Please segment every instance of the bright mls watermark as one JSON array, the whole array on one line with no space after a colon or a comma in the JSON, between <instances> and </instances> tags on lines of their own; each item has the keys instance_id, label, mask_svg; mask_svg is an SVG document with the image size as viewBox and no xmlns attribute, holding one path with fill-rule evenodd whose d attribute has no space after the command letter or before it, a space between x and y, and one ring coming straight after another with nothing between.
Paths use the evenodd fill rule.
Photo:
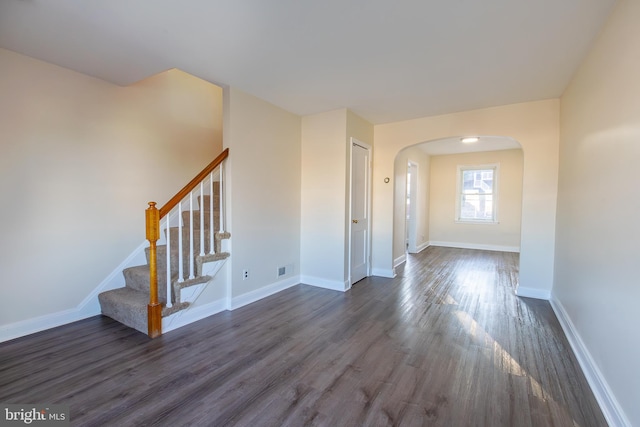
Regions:
<instances>
[{"instance_id":1,"label":"bright mls watermark","mask_svg":"<svg viewBox=\"0 0 640 427\"><path fill-rule=\"evenodd\" d=\"M36 426L58 426L56 427L70 426L69 411L69 407L65 405L27 404L0 404L0 426L18 426L23 425Z\"/></svg>"}]
</instances>

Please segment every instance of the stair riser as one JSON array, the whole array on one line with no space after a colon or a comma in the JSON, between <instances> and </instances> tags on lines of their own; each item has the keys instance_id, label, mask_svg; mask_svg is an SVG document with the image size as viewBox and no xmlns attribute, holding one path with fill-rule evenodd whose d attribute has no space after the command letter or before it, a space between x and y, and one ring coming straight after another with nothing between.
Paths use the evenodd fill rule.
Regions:
<instances>
[{"instance_id":1,"label":"stair riser","mask_svg":"<svg viewBox=\"0 0 640 427\"><path fill-rule=\"evenodd\" d=\"M213 192L214 196L219 196L220 192L219 182L214 182L213 185ZM209 188L208 189L208 185L205 185L205 189L208 193ZM206 197L210 197L209 196L208 194L204 196Z\"/></svg>"},{"instance_id":2,"label":"stair riser","mask_svg":"<svg viewBox=\"0 0 640 427\"><path fill-rule=\"evenodd\" d=\"M182 215L183 224L183 228L189 229L191 221L191 212L183 212ZM200 217L200 211L194 211L193 216L193 225L194 229L200 229L201 220ZM205 230L210 229L211 220L208 212L204 212L204 226ZM213 223L214 225L213 230L218 231L220 227L220 222L219 215L214 213L214 219Z\"/></svg>"},{"instance_id":3,"label":"stair riser","mask_svg":"<svg viewBox=\"0 0 640 427\"><path fill-rule=\"evenodd\" d=\"M158 245L157 248L157 270L159 275L166 277L166 245ZM178 254L177 249L172 248L170 262L171 260L171 266L172 278L175 279L177 278ZM145 251L147 262L149 262L149 253L148 248Z\"/></svg>"},{"instance_id":4,"label":"stair riser","mask_svg":"<svg viewBox=\"0 0 640 427\"><path fill-rule=\"evenodd\" d=\"M157 248L157 268L159 280L166 281L166 245L159 245ZM178 252L177 247L172 247L170 260L171 262L171 272L172 282L176 281L178 277ZM189 258L189 250L188 247L183 250L183 279L187 279L190 273ZM197 246L195 251L194 268L195 276L201 275L201 264L199 261L199 246ZM145 253L148 263L149 257L149 251L146 247ZM209 257L211 256L207 251L206 256ZM217 254L222 253L218 250Z\"/></svg>"},{"instance_id":5,"label":"stair riser","mask_svg":"<svg viewBox=\"0 0 640 427\"><path fill-rule=\"evenodd\" d=\"M205 195L201 202L201 199L199 195L196 200L198 204L198 207L202 209L209 210L210 208L210 197L209 195ZM220 197L218 193L214 190L214 192L213 205L214 209L219 209L220 203Z\"/></svg>"},{"instance_id":6,"label":"stair riser","mask_svg":"<svg viewBox=\"0 0 640 427\"><path fill-rule=\"evenodd\" d=\"M189 255L190 245L190 231L188 227L182 229L182 247L184 256ZM177 250L179 243L179 232L177 227L172 227L170 230L170 241L172 250ZM194 254L199 254L200 250L200 229L194 229L193 236ZM206 253L210 252L210 238L209 231L205 229L204 236L204 252ZM220 239L214 233L214 248L216 252L219 251L220 245Z\"/></svg>"},{"instance_id":7,"label":"stair riser","mask_svg":"<svg viewBox=\"0 0 640 427\"><path fill-rule=\"evenodd\" d=\"M132 289L143 293L149 296L150 278L150 273L149 266L136 266L123 270L123 275L125 279L125 286ZM166 302L166 274L157 275L159 300L162 302Z\"/></svg>"}]
</instances>

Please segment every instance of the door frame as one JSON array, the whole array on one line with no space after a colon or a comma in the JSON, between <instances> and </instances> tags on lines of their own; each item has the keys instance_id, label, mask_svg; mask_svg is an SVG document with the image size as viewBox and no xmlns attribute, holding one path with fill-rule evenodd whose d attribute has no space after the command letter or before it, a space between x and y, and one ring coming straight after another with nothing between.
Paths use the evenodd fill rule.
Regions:
<instances>
[{"instance_id":1,"label":"door frame","mask_svg":"<svg viewBox=\"0 0 640 427\"><path fill-rule=\"evenodd\" d=\"M419 170L419 166L415 161L408 160L407 165L407 172L406 177L411 169L414 173L411 174L411 183L405 181L405 253L417 253L417 226L418 208L417 204L418 200L418 193L417 189L418 185ZM406 199L410 198L409 212L406 211ZM411 185L411 190L408 198L406 189L407 190ZM407 223L407 216L410 216L411 221Z\"/></svg>"},{"instance_id":2,"label":"door frame","mask_svg":"<svg viewBox=\"0 0 640 427\"><path fill-rule=\"evenodd\" d=\"M372 188L371 184L372 180L372 146L353 137L350 137L349 148L349 184L348 188L349 194L348 200L347 221L348 261L347 276L348 290L352 284L352 276L351 272L352 262L352 213L353 191L353 146L357 145L367 150L369 159L367 168L366 187L366 193L367 201L366 206L368 222L367 226L366 259L366 277L371 276L371 254L372 240L371 236L372 228L371 214L372 210Z\"/></svg>"}]
</instances>

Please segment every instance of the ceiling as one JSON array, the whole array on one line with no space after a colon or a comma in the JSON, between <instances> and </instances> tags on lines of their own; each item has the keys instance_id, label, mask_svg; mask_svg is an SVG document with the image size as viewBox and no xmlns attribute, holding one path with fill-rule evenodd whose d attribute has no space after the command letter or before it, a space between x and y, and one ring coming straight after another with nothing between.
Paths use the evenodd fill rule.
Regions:
<instances>
[{"instance_id":1,"label":"ceiling","mask_svg":"<svg viewBox=\"0 0 640 427\"><path fill-rule=\"evenodd\" d=\"M462 137L454 137L444 138L423 143L417 146L428 155L441 155L487 151L494 151L514 149L521 149L521 145L513 138L501 136L479 136L479 140L474 143L465 143L461 142Z\"/></svg>"},{"instance_id":2,"label":"ceiling","mask_svg":"<svg viewBox=\"0 0 640 427\"><path fill-rule=\"evenodd\" d=\"M218 84L234 86L301 116L345 107L375 124L512 103L559 97L592 43L616 0L324 0L320 1L288 0L4 0L0 1L0 46L124 86L173 67Z\"/></svg>"}]
</instances>

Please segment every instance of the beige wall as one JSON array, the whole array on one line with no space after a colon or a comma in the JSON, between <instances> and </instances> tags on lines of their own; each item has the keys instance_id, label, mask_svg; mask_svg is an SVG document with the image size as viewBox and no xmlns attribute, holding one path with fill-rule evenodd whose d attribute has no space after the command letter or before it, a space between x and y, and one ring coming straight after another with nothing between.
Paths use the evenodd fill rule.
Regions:
<instances>
[{"instance_id":1,"label":"beige wall","mask_svg":"<svg viewBox=\"0 0 640 427\"><path fill-rule=\"evenodd\" d=\"M301 240L301 266L302 282L309 284L343 290L348 287L348 232L349 174L350 137L371 145L373 138L373 126L361 118L346 109L341 109L323 113L302 117L302 190L301 219L302 223Z\"/></svg>"},{"instance_id":2,"label":"beige wall","mask_svg":"<svg viewBox=\"0 0 640 427\"><path fill-rule=\"evenodd\" d=\"M522 196L523 153L521 149L431 156L430 197L430 211L429 215L430 243L435 245L455 246L518 252L520 247L520 231ZM498 224L476 224L460 223L455 221L458 166L484 165L487 164L499 164L497 208Z\"/></svg>"},{"instance_id":3,"label":"beige wall","mask_svg":"<svg viewBox=\"0 0 640 427\"><path fill-rule=\"evenodd\" d=\"M150 199L163 204L216 155L220 145L222 92L220 88L176 71L156 78L157 82L145 82L124 88L0 48L0 197L3 201L0 217L0 269L2 276L0 306L0 326L75 308L144 240L144 211Z\"/></svg>"},{"instance_id":4,"label":"beige wall","mask_svg":"<svg viewBox=\"0 0 640 427\"><path fill-rule=\"evenodd\" d=\"M469 135L488 135L512 137L522 145L524 154L520 279L519 291L532 296L547 298L552 288L555 229L559 127L559 100L545 100L417 119L375 126L375 145L373 183L373 263L375 271L381 275L392 275L393 249L393 183L384 184L384 177L393 177L395 157L401 149L424 142L447 137Z\"/></svg>"},{"instance_id":5,"label":"beige wall","mask_svg":"<svg viewBox=\"0 0 640 427\"><path fill-rule=\"evenodd\" d=\"M640 202L638 195L638 162L640 158L640 41L640 1L620 0L592 50L561 99L561 138L555 281L552 298L562 305L593 362L610 388L631 425L640 425L640 344L637 338L640 313L636 307L640 294L638 263L640 259L640 227L638 221Z\"/></svg>"},{"instance_id":6,"label":"beige wall","mask_svg":"<svg viewBox=\"0 0 640 427\"><path fill-rule=\"evenodd\" d=\"M298 275L300 267L301 145L301 118L233 87L225 91L225 145L231 149L228 167L229 201L229 230L232 235L231 241L230 276L231 298L237 298ZM293 265L293 271L285 277L277 277L278 267ZM248 280L241 279L243 269L249 269L250 276Z\"/></svg>"},{"instance_id":7,"label":"beige wall","mask_svg":"<svg viewBox=\"0 0 640 427\"><path fill-rule=\"evenodd\" d=\"M394 266L404 260L406 241L406 230L405 226L406 210L406 186L408 161L416 164L418 168L418 180L416 192L416 245L418 249L423 248L428 244L430 233L429 227L430 179L430 158L420 147L410 147L399 152L395 159L394 174L394 231L393 252Z\"/></svg>"},{"instance_id":8,"label":"beige wall","mask_svg":"<svg viewBox=\"0 0 640 427\"><path fill-rule=\"evenodd\" d=\"M187 140L202 138L201 133L208 133L212 126L215 131L209 136L213 153L219 153L223 150L222 137L223 111L222 88L177 69L170 69L133 84L126 88L125 92L135 89L144 92L146 98L155 104L157 109L162 109L168 118L180 123L181 127L176 135L175 140L179 138ZM182 187L186 183L178 185ZM197 157L197 153L193 155Z\"/></svg>"},{"instance_id":9,"label":"beige wall","mask_svg":"<svg viewBox=\"0 0 640 427\"><path fill-rule=\"evenodd\" d=\"M346 110L343 109L302 117L302 198L301 213L302 219L301 264L302 282L336 288L344 287L345 234L346 190L345 180L347 161L347 153L345 140L346 122Z\"/></svg>"}]
</instances>

